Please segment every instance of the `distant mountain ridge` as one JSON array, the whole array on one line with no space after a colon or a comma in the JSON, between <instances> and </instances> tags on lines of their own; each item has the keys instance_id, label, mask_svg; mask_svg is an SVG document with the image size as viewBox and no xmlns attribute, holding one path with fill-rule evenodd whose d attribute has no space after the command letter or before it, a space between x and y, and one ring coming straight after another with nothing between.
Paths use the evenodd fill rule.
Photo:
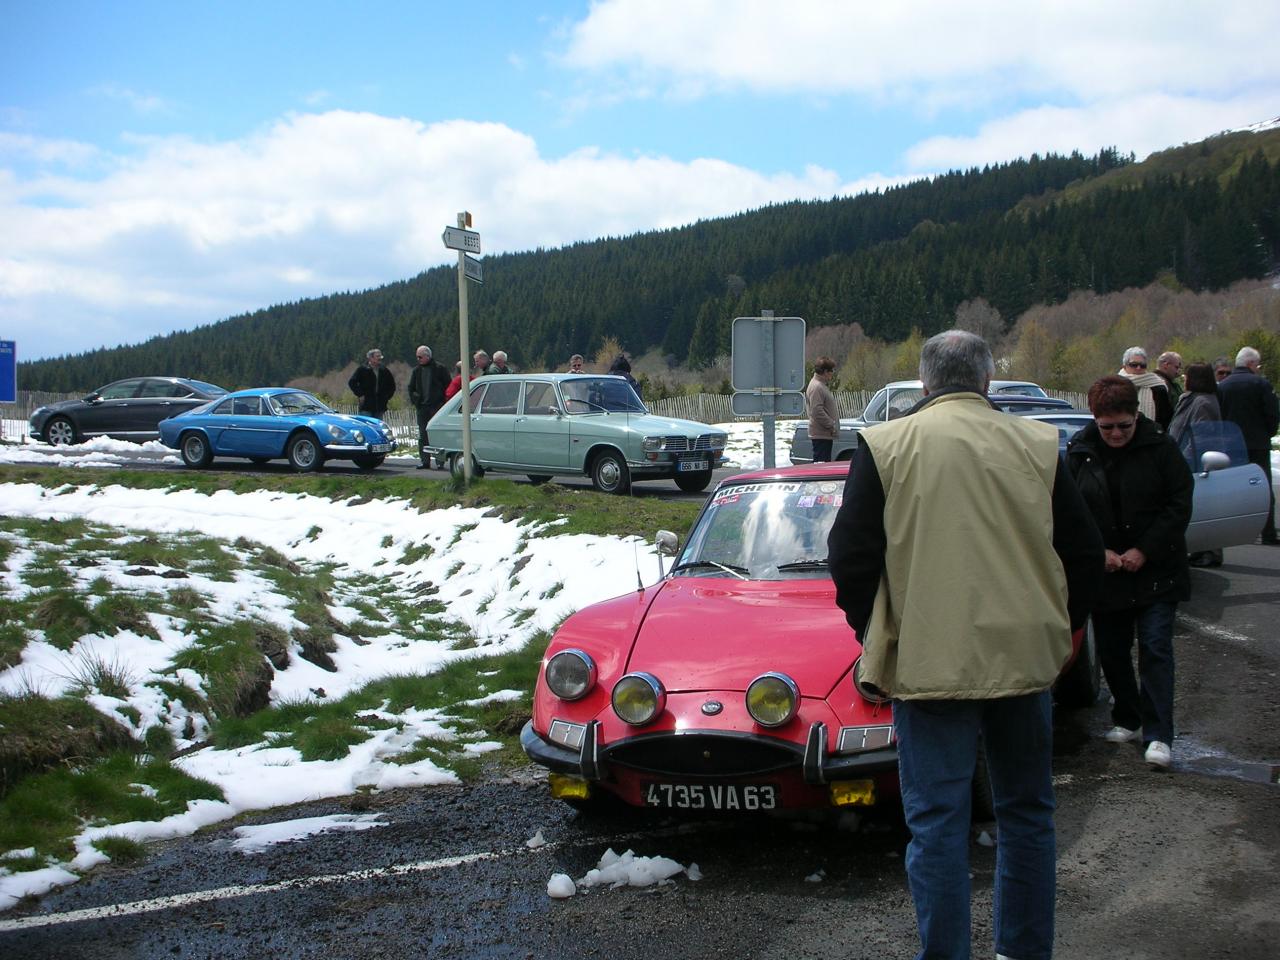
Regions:
<instances>
[{"instance_id":1,"label":"distant mountain ridge","mask_svg":"<svg viewBox=\"0 0 1280 960\"><path fill-rule=\"evenodd\" d=\"M951 325L958 304L981 296L1010 320L1035 304L1062 302L1073 290L1115 291L1171 275L1190 290L1218 289L1240 279L1264 277L1280 263L1280 128L1234 132L1156 153L1140 164L1109 149L1091 157L1049 155L947 174L871 194L820 201L795 201L676 228L485 259L485 284L470 287L471 346L507 350L519 369L555 368L576 352L590 355L610 336L636 354L657 346L680 361L702 366L727 351L731 318L767 310L804 317L812 327L857 321L869 336L898 341L917 328L926 335ZM361 293L341 293L279 305L134 345L21 364L19 376L24 389L75 391L144 372L194 376L230 387L276 384L341 368L377 344L388 357L410 359L417 344L427 342L447 365L457 358L457 294L454 268L442 267Z\"/></svg>"}]
</instances>

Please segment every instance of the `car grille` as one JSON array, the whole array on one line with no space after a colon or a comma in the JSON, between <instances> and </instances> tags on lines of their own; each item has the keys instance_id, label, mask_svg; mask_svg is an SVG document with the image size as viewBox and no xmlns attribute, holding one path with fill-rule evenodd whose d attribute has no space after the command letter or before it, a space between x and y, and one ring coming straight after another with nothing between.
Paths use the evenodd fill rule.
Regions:
<instances>
[{"instance_id":1,"label":"car grille","mask_svg":"<svg viewBox=\"0 0 1280 960\"><path fill-rule=\"evenodd\" d=\"M603 758L609 762L654 775L720 777L759 776L799 764L801 757L800 746L764 740L758 737L746 736L687 734L682 735L663 734L656 736L635 738L606 749Z\"/></svg>"},{"instance_id":2,"label":"car grille","mask_svg":"<svg viewBox=\"0 0 1280 960\"><path fill-rule=\"evenodd\" d=\"M663 449L672 452L677 452L693 450L708 450L725 445L723 435L715 434L702 435L691 441L687 436L668 436L663 438Z\"/></svg>"}]
</instances>

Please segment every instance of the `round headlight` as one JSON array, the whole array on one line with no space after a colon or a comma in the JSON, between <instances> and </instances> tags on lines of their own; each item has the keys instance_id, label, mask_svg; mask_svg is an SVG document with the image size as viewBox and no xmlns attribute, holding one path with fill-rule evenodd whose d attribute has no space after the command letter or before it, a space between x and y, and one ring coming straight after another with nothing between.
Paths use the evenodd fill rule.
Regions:
<instances>
[{"instance_id":1,"label":"round headlight","mask_svg":"<svg viewBox=\"0 0 1280 960\"><path fill-rule=\"evenodd\" d=\"M346 435L346 431L336 425L330 424L327 428L327 432L335 439L343 439Z\"/></svg>"},{"instance_id":2,"label":"round headlight","mask_svg":"<svg viewBox=\"0 0 1280 960\"><path fill-rule=\"evenodd\" d=\"M567 649L555 654L546 664L544 675L549 689L559 698L570 701L580 699L594 686L597 674L596 667L589 655L579 649Z\"/></svg>"},{"instance_id":3,"label":"round headlight","mask_svg":"<svg viewBox=\"0 0 1280 960\"><path fill-rule=\"evenodd\" d=\"M788 722L795 715L799 702L799 691L795 683L783 673L767 673L753 680L747 689L745 700L748 712L758 724L768 727L778 727Z\"/></svg>"},{"instance_id":4,"label":"round headlight","mask_svg":"<svg viewBox=\"0 0 1280 960\"><path fill-rule=\"evenodd\" d=\"M661 450L664 445L664 437L660 436L647 436L642 439L641 447L644 451L649 452Z\"/></svg>"},{"instance_id":5,"label":"round headlight","mask_svg":"<svg viewBox=\"0 0 1280 960\"><path fill-rule=\"evenodd\" d=\"M356 442L364 442L364 436L362 431L357 429L352 431L352 436Z\"/></svg>"},{"instance_id":6,"label":"round headlight","mask_svg":"<svg viewBox=\"0 0 1280 960\"><path fill-rule=\"evenodd\" d=\"M659 680L651 674L640 672L625 675L614 687L612 694L612 704L617 716L628 724L637 726L649 723L665 708L666 694Z\"/></svg>"}]
</instances>

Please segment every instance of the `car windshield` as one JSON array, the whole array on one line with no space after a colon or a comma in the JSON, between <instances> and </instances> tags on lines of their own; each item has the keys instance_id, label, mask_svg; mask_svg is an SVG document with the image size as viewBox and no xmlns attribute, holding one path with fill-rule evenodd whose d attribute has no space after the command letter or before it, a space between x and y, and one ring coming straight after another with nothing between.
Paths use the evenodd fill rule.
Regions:
<instances>
[{"instance_id":1,"label":"car windshield","mask_svg":"<svg viewBox=\"0 0 1280 960\"><path fill-rule=\"evenodd\" d=\"M267 400L273 414L280 416L293 415L322 414L332 413L333 411L311 395L303 392L295 392L268 396Z\"/></svg>"},{"instance_id":2,"label":"car windshield","mask_svg":"<svg viewBox=\"0 0 1280 960\"><path fill-rule=\"evenodd\" d=\"M738 577L744 579L773 580L796 578L827 579L827 537L842 501L844 478L807 479L736 484L718 489L701 515L673 569L674 576Z\"/></svg>"},{"instance_id":3,"label":"car windshield","mask_svg":"<svg viewBox=\"0 0 1280 960\"><path fill-rule=\"evenodd\" d=\"M574 414L610 412L647 413L646 409L628 382L620 378L607 376L575 378L563 381L560 386L567 413Z\"/></svg>"}]
</instances>

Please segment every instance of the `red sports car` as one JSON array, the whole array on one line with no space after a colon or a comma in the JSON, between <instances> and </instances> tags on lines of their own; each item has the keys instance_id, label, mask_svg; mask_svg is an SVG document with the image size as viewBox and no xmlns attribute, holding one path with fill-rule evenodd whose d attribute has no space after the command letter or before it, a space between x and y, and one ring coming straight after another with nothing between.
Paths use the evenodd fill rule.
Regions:
<instances>
[{"instance_id":1,"label":"red sports car","mask_svg":"<svg viewBox=\"0 0 1280 960\"><path fill-rule=\"evenodd\" d=\"M532 718L522 732L521 743L532 760L549 768L552 794L580 806L609 793L635 806L713 811L745 811L869 805L898 796L897 761L890 705L857 691L853 673L862 648L836 605L826 561L828 533L841 502L848 462L753 472L723 480L710 497L678 556L674 534L659 533L659 550L676 559L659 584L584 609L566 620L549 644L536 685Z\"/></svg>"}]
</instances>

